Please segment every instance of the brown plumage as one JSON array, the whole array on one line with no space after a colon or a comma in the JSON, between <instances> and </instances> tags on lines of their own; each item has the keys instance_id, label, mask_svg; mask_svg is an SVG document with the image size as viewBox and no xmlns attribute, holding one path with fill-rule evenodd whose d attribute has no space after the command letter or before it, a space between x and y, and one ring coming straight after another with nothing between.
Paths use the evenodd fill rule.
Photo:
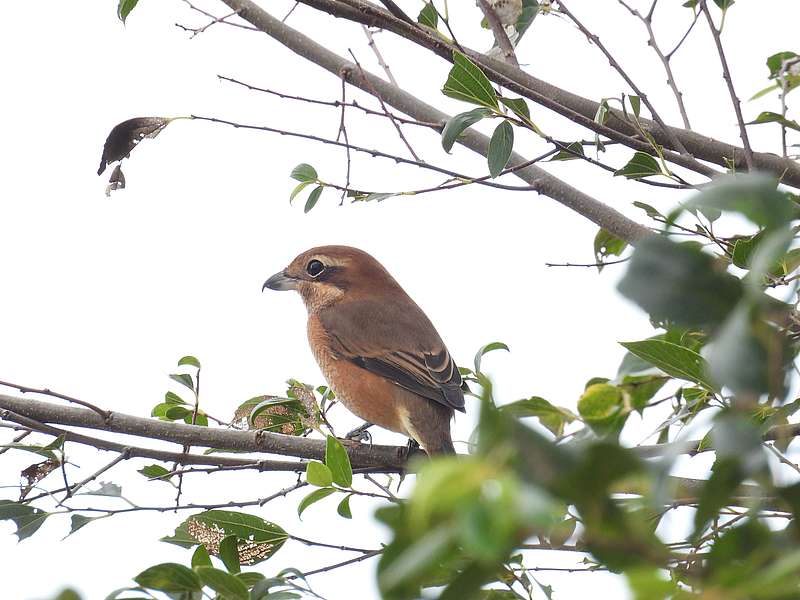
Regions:
<instances>
[{"instance_id":1,"label":"brown plumage","mask_svg":"<svg viewBox=\"0 0 800 600\"><path fill-rule=\"evenodd\" d=\"M464 411L464 399L459 372L448 351L429 319L378 261L365 252L348 246L325 246L310 249L296 257L287 268L269 278L263 286L275 290L297 290L308 310L308 339L314 355L326 379L344 405L360 418L413 439L430 453L454 452L449 428L455 410Z\"/></svg>"}]
</instances>

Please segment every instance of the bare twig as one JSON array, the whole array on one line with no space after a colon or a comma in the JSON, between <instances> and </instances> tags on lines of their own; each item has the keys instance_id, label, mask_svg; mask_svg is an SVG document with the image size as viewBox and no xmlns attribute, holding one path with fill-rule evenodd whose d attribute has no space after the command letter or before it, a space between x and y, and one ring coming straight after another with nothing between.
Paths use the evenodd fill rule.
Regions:
<instances>
[{"instance_id":1,"label":"bare twig","mask_svg":"<svg viewBox=\"0 0 800 600\"><path fill-rule=\"evenodd\" d=\"M666 125L650 101L646 93L641 90L602 43L597 35L590 32L576 16L572 14L562 1L558 0L560 12L566 15L580 30L606 57L611 65L626 82L637 95L649 110L653 118L663 131L670 139L672 145L676 149L683 155L687 157L691 156L686 148L673 130Z\"/></svg>"},{"instance_id":2,"label":"bare twig","mask_svg":"<svg viewBox=\"0 0 800 600\"><path fill-rule=\"evenodd\" d=\"M352 58L358 70L363 81L370 85L370 92L378 101L382 109L394 126L401 140L409 151L413 158L418 162L423 162L411 146L398 123L394 119L392 113L388 110L382 97L378 90L371 86L369 78L367 78L361 65L352 50L348 49L348 51ZM344 77L343 79L343 86L344 84Z\"/></svg>"},{"instance_id":3,"label":"bare twig","mask_svg":"<svg viewBox=\"0 0 800 600\"><path fill-rule=\"evenodd\" d=\"M350 144L350 150L392 160L398 163L409 164L450 176L456 178L472 181L492 188L515 191L534 189L529 187L512 186L495 182L479 177L472 177L427 163L405 158L376 150ZM309 140L331 145L343 147L344 143L310 134L305 134L264 126L249 125L212 117L206 117L192 114L191 119L203 120L215 123L223 124L239 128L265 131Z\"/></svg>"},{"instance_id":4,"label":"bare twig","mask_svg":"<svg viewBox=\"0 0 800 600\"><path fill-rule=\"evenodd\" d=\"M351 167L351 156L349 139L345 122L346 96L346 81L344 77L341 80L341 110L339 128L337 134L336 141L339 141L340 136L342 136L344 140L346 156L346 187L350 187ZM344 202L346 192L342 190L340 205Z\"/></svg>"},{"instance_id":5,"label":"bare twig","mask_svg":"<svg viewBox=\"0 0 800 600\"><path fill-rule=\"evenodd\" d=\"M700 7L706 18L719 55L721 65L723 72L723 79L725 80L737 119L740 135L743 144L745 161L749 171L752 171L754 167L753 155L748 136L741 109L740 101L736 93L721 40L721 33L714 23L709 9L706 0L700 0Z\"/></svg>"},{"instance_id":6,"label":"bare twig","mask_svg":"<svg viewBox=\"0 0 800 600\"><path fill-rule=\"evenodd\" d=\"M368 45L373 52L381 68L382 68L388 79L393 85L398 85L391 71L389 66L384 59L376 43L372 32L366 25L362 25L362 28L368 40Z\"/></svg>"},{"instance_id":7,"label":"bare twig","mask_svg":"<svg viewBox=\"0 0 800 600\"><path fill-rule=\"evenodd\" d=\"M602 262L592 263L545 263L545 266L550 267L601 267L618 264L624 263L630 260L630 256L622 259Z\"/></svg>"},{"instance_id":8,"label":"bare twig","mask_svg":"<svg viewBox=\"0 0 800 600\"><path fill-rule=\"evenodd\" d=\"M685 128L690 129L691 127L683 99L683 93L678 87L671 66L669 58L663 53L656 40L652 24L652 15L656 5L655 1L648 13L645 17L637 10L633 8L623 0L617 1L630 12L634 16L641 20L645 26L649 36L648 46L652 47L662 64L667 76L667 82L671 89L676 100Z\"/></svg>"},{"instance_id":9,"label":"bare twig","mask_svg":"<svg viewBox=\"0 0 800 600\"><path fill-rule=\"evenodd\" d=\"M34 393L60 399L91 409L105 419L110 418L111 412L102 409L95 405L85 401L53 391L47 388L34 388L0 380L0 386L9 387L17 390L23 393Z\"/></svg>"},{"instance_id":10,"label":"bare twig","mask_svg":"<svg viewBox=\"0 0 800 600\"><path fill-rule=\"evenodd\" d=\"M293 95L273 90L252 85L227 76L217 75L219 79L233 83L244 87L250 90L269 94L283 99L287 99L319 105L340 108L342 103L338 100L328 101ZM399 123L418 126L433 129L440 132L443 127L442 122L427 122L411 119L392 113L391 117ZM363 106L355 100L347 103L345 106L359 110L369 115L389 118L386 112L374 110ZM595 145L595 141L587 142L587 144Z\"/></svg>"},{"instance_id":11,"label":"bare twig","mask_svg":"<svg viewBox=\"0 0 800 600\"><path fill-rule=\"evenodd\" d=\"M380 555L384 550L376 550L369 553L366 553L356 557L327 566L305 572L303 577L308 577L317 574L330 571L362 561L372 557ZM293 574L288 577L290 579L297 578Z\"/></svg>"},{"instance_id":12,"label":"bare twig","mask_svg":"<svg viewBox=\"0 0 800 600\"><path fill-rule=\"evenodd\" d=\"M507 34L494 9L490 6L486 0L478 0L479 5L493 33L496 44L501 49L501 54L506 62L516 67L519 67L514 48Z\"/></svg>"}]
</instances>

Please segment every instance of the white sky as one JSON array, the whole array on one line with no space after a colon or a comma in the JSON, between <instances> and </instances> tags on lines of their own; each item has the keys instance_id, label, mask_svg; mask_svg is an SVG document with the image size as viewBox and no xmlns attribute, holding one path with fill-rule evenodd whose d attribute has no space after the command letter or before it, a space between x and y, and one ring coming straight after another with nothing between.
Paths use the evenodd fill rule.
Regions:
<instances>
[{"instance_id":1,"label":"white sky","mask_svg":"<svg viewBox=\"0 0 800 600\"><path fill-rule=\"evenodd\" d=\"M547 269L545 262L591 262L595 226L545 197L473 187L426 196L393 198L380 204L338 206L338 198L328 191L309 215L288 203L290 169L302 161L314 164L323 180L344 183L344 156L340 149L201 122L175 121L156 140L143 142L124 165L129 188L105 198L106 177L95 176L104 138L114 124L133 116L201 114L335 137L339 118L336 110L284 102L217 81L217 73L293 94L336 100L340 82L263 35L217 26L192 40L173 23L205 24L181 2L142 1L124 28L116 19L114 2L7 3L0 25L5 79L3 141L0 145L0 252L4 284L0 298L0 379L62 391L117 411L146 416L170 386L167 377L180 356L194 353L203 363L202 404L209 413L227 418L241 401L259 394L283 392L286 378L323 383L305 340L305 312L296 295L260 293L262 281L307 247L335 242L361 247L379 258L426 311L460 364L469 365L478 346L500 339L513 351L485 359L501 402L537 394L573 409L587 378L614 375L623 351L615 342L646 337L651 330L644 315L614 292L620 269ZM142 569L159 561L189 562L188 551L155 541L192 513L138 514L93 523L61 543L69 528L67 517L52 516L35 536L17 545L10 522L0 523L0 588L5 599L47 598L63 584L73 584L93 600L129 582ZM602 57L564 18L539 18L519 48L519 58L533 74L595 100L628 90ZM769 12L759 2L740 0L729 13L724 37L736 85L743 99L767 85L765 57L781 50L796 50L796 25L800 12L796 0L771 0ZM671 124L680 122L659 64L646 47L643 29L615 1L573 2L571 6L613 51ZM738 143L733 112L703 23L673 61L694 126L703 133ZM371 523L371 503L353 499L353 523L337 518L333 499L310 508L301 524L294 515L301 494L256 512L307 538L376 548L387 533ZM382 33L375 37L399 82L451 114L471 108L439 94L449 66ZM667 210L679 199L658 189L609 177L588 165L569 162L546 167L582 190L641 220L629 203L639 199ZM291 475L222 475L213 486L197 475L184 481L185 494L198 503L262 497L288 484ZM378 71L360 27L300 7L288 21L343 54L349 47L372 72ZM359 157L353 161L353 185L376 191L396 191L434 185L442 179L384 160ZM373 561L312 579L315 588L328 597L376 597ZM625 597L623 582L614 576L544 573L540 579L555 586L558 598L582 597L590 585L594 596ZM129 461L103 478L123 485L123 493L136 503L169 505L173 494L167 485L145 482L133 470L153 461ZM449 158L431 132L408 129L407 134L424 159L475 175L485 173L485 161L458 147ZM389 123L347 112L350 142L406 154ZM260 569L268 575L287 565L313 569L343 556L290 542ZM666 49L672 46L691 16L688 10L663 1L656 27ZM491 45L471 1L453 23L463 43L481 48ZM79 479L113 456L71 448L72 478ZM535 106L533 120L562 139L588 134ZM5 482L31 462L29 454L7 453L1 459ZM777 127L751 128L755 148L776 151ZM473 426L476 405L468 403L468 414L457 418L453 437L465 441ZM516 150L531 158L546 149L540 140L518 135ZM746 119L776 108L775 98L744 104ZM341 433L358 422L339 407L331 415ZM607 161L622 165L631 151L607 154ZM702 473L707 457L688 462L686 470ZM377 431L376 441L403 443L397 435ZM265 3L281 17L292 2ZM553 564L564 557L536 557L530 564ZM650 430L635 427L630 440L639 442ZM202 5L224 15L226 7L210 1ZM422 2L402 2L415 15ZM633 2L645 11L650 2Z\"/></svg>"}]
</instances>

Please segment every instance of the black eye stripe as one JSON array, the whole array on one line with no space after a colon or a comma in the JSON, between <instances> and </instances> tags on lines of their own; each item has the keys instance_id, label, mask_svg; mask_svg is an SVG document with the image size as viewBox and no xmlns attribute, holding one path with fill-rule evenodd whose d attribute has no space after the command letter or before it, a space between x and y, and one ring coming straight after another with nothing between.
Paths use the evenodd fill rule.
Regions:
<instances>
[{"instance_id":1,"label":"black eye stripe","mask_svg":"<svg viewBox=\"0 0 800 600\"><path fill-rule=\"evenodd\" d=\"M325 269L325 265L321 261L314 259L309 262L306 267L306 271L310 276L315 277L319 276Z\"/></svg>"}]
</instances>

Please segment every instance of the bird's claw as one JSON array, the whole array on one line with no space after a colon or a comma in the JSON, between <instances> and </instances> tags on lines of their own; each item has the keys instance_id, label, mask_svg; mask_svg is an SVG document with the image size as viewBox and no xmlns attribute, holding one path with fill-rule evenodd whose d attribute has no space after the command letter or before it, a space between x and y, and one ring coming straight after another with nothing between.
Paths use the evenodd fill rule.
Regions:
<instances>
[{"instance_id":1,"label":"bird's claw","mask_svg":"<svg viewBox=\"0 0 800 600\"><path fill-rule=\"evenodd\" d=\"M401 458L406 461L420 448L420 444L415 440L409 437L406 447L402 451Z\"/></svg>"},{"instance_id":2,"label":"bird's claw","mask_svg":"<svg viewBox=\"0 0 800 600\"><path fill-rule=\"evenodd\" d=\"M352 430L345 435L345 439L358 442L365 442L372 443L372 437L368 429L374 424L366 422Z\"/></svg>"}]
</instances>

